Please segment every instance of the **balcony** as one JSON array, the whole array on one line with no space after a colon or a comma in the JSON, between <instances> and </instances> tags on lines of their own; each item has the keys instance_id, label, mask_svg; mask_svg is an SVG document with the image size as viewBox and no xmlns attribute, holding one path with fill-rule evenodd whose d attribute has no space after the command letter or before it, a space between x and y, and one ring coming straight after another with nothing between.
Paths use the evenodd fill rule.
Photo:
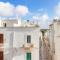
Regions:
<instances>
[{"instance_id":1,"label":"balcony","mask_svg":"<svg viewBox=\"0 0 60 60\"><path fill-rule=\"evenodd\" d=\"M26 43L22 45L22 48L27 51L27 50L31 51L32 49L33 47L34 49L34 44L28 43Z\"/></svg>"}]
</instances>

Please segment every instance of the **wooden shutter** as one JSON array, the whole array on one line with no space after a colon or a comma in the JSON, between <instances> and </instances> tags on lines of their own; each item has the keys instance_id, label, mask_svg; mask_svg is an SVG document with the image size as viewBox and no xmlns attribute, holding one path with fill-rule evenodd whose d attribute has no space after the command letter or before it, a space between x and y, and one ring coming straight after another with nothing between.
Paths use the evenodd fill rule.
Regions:
<instances>
[{"instance_id":1,"label":"wooden shutter","mask_svg":"<svg viewBox=\"0 0 60 60\"><path fill-rule=\"evenodd\" d=\"M3 43L3 34L0 34L0 43Z\"/></svg>"},{"instance_id":2,"label":"wooden shutter","mask_svg":"<svg viewBox=\"0 0 60 60\"><path fill-rule=\"evenodd\" d=\"M3 51L1 51L0 54L0 60L3 60Z\"/></svg>"}]
</instances>

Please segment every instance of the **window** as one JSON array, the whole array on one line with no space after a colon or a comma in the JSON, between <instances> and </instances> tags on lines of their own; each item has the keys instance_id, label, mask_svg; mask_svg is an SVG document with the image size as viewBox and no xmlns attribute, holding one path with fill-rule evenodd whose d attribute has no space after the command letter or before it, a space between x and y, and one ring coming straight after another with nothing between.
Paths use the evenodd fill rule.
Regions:
<instances>
[{"instance_id":1,"label":"window","mask_svg":"<svg viewBox=\"0 0 60 60\"><path fill-rule=\"evenodd\" d=\"M31 43L31 36L29 35L27 35L27 43Z\"/></svg>"},{"instance_id":2,"label":"window","mask_svg":"<svg viewBox=\"0 0 60 60\"><path fill-rule=\"evenodd\" d=\"M3 23L4 27L6 27L6 23Z\"/></svg>"},{"instance_id":3,"label":"window","mask_svg":"<svg viewBox=\"0 0 60 60\"><path fill-rule=\"evenodd\" d=\"M26 60L31 60L31 53L26 53Z\"/></svg>"}]
</instances>

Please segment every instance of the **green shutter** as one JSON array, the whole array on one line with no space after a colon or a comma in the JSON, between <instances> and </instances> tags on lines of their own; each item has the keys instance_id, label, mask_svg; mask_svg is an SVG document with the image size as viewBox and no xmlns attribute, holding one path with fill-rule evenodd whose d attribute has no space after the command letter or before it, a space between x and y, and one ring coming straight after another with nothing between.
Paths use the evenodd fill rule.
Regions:
<instances>
[{"instance_id":1,"label":"green shutter","mask_svg":"<svg viewBox=\"0 0 60 60\"><path fill-rule=\"evenodd\" d=\"M26 53L26 60L31 60L31 53Z\"/></svg>"}]
</instances>

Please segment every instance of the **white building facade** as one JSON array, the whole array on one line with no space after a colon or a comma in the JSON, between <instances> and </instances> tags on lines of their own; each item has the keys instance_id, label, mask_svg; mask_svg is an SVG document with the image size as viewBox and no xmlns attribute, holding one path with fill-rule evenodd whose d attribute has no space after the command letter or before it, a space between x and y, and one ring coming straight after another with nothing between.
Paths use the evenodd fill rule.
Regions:
<instances>
[{"instance_id":1,"label":"white building facade","mask_svg":"<svg viewBox=\"0 0 60 60\"><path fill-rule=\"evenodd\" d=\"M40 33L39 35L40 29L39 27L35 25L30 25L32 26L28 25L30 26L21 26L23 25L15 27L15 26L13 25L17 23L15 19L15 21L8 20L8 23L5 19L5 23L3 20L2 23L2 27L0 27L0 51L1 49L0 54L0 59L3 60L39 60L39 41Z\"/></svg>"},{"instance_id":2,"label":"white building facade","mask_svg":"<svg viewBox=\"0 0 60 60\"><path fill-rule=\"evenodd\" d=\"M50 26L49 36L50 42L50 48L51 48L50 52L52 56L52 60L60 60L60 20L55 19L51 25Z\"/></svg>"}]
</instances>

